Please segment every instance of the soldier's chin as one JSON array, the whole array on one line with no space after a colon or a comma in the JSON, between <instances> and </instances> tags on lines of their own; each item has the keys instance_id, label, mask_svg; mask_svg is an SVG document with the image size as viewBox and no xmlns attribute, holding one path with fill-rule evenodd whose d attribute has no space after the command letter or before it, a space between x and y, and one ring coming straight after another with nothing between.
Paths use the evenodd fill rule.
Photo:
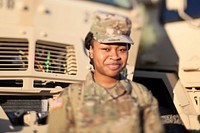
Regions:
<instances>
[{"instance_id":1,"label":"soldier's chin","mask_svg":"<svg viewBox=\"0 0 200 133\"><path fill-rule=\"evenodd\" d=\"M113 72L111 73L107 73L108 76L114 78L118 77L120 73L121 72Z\"/></svg>"}]
</instances>

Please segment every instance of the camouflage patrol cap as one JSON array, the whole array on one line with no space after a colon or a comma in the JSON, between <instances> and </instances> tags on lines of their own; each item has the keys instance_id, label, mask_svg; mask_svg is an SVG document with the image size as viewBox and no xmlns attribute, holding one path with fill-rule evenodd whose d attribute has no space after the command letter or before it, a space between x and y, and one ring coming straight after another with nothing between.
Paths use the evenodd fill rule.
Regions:
<instances>
[{"instance_id":1,"label":"camouflage patrol cap","mask_svg":"<svg viewBox=\"0 0 200 133\"><path fill-rule=\"evenodd\" d=\"M106 12L98 11L94 13L93 22L90 31L91 32L93 33L94 39L101 43L127 43L132 44L134 43L132 39L130 38L131 28L131 20L127 17L117 14L110 13Z\"/></svg>"}]
</instances>

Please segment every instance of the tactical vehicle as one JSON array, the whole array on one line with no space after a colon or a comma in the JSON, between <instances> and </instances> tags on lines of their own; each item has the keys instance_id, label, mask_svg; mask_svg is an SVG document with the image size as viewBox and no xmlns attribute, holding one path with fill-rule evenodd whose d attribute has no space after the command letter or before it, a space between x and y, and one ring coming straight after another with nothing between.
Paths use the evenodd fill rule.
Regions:
<instances>
[{"instance_id":1,"label":"tactical vehicle","mask_svg":"<svg viewBox=\"0 0 200 133\"><path fill-rule=\"evenodd\" d=\"M197 36L200 35L199 30L199 16L198 3L191 6L190 2L197 2L194 0L187 1L181 0L175 2L172 0L161 1L157 0L96 0L87 1L81 0L78 1L68 0L2 0L0 2L0 104L0 132L46 132L49 101L55 97L71 83L83 81L87 73L92 68L89 64L88 51L85 50L83 43L85 37L90 27L92 12L99 10L107 11L122 14L131 18L133 23L131 35L135 43L131 48L127 68L128 78L141 83L148 87L159 101L161 116L168 132L175 132L200 131L200 103L199 61L199 53L198 44L200 40ZM186 14L189 8L198 14L191 14L192 18ZM176 17L168 19L166 16L171 17L171 8Z\"/></svg>"},{"instance_id":2,"label":"tactical vehicle","mask_svg":"<svg viewBox=\"0 0 200 133\"><path fill-rule=\"evenodd\" d=\"M144 4L145 22L143 29L134 76L134 80L139 82L147 86L157 98L159 101L161 113L161 117L165 119L164 122L167 127L165 128L171 128L172 132L186 132L182 127L181 131L181 122L189 132L200 132L200 89L199 91L200 83L200 72L199 74L200 52L199 48L200 40L199 36L200 34L200 10L199 8L200 2L193 0L166 0L164 1L160 1L153 5L149 5L149 3Z\"/></svg>"},{"instance_id":3,"label":"tactical vehicle","mask_svg":"<svg viewBox=\"0 0 200 133\"><path fill-rule=\"evenodd\" d=\"M39 132L43 133L46 132L47 124L47 120L49 109L49 101L54 98L66 87L71 83L75 83L84 80L91 67L89 63L88 53L84 47L83 43L90 26L92 14L95 11L100 10L123 14L130 17L135 23L132 36L135 41L135 46L130 50L132 54L137 55L137 50L141 31L140 26L141 21L136 8L133 3L123 3L121 6L120 3L104 3L104 1L90 1L54 0L1 0L0 3L0 81L0 132ZM136 56L132 55L132 59L128 61L130 70L134 70Z\"/></svg>"}]
</instances>

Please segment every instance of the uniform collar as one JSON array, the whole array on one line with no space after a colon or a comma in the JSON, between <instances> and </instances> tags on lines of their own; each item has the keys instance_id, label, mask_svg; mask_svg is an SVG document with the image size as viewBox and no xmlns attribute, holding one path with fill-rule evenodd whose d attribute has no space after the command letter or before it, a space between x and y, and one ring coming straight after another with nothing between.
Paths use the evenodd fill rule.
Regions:
<instances>
[{"instance_id":1,"label":"uniform collar","mask_svg":"<svg viewBox=\"0 0 200 133\"><path fill-rule=\"evenodd\" d=\"M107 89L96 83L93 78L93 72L89 72L87 76L86 75L85 86L85 94L88 95L95 95L96 92L99 95L105 95L106 91L110 91L106 93L111 93L113 95L117 97L118 96L123 94L121 93L129 93L130 95L132 88L132 87L130 83L130 80L129 80L121 75L120 74L120 79L119 77L118 81L115 86L114 85L111 89ZM120 91L115 89L117 88L121 88L119 89L124 90L119 92ZM101 90L97 89L99 88L103 88ZM124 91L125 91L126 92L122 92Z\"/></svg>"}]
</instances>

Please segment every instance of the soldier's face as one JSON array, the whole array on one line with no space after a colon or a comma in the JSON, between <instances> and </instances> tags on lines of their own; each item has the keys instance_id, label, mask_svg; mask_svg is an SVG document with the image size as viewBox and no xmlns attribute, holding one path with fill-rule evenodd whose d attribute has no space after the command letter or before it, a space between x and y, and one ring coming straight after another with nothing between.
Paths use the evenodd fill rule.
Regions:
<instances>
[{"instance_id":1,"label":"soldier's face","mask_svg":"<svg viewBox=\"0 0 200 133\"><path fill-rule=\"evenodd\" d=\"M119 75L120 72L126 65L128 57L128 44L112 43L114 44L104 44L97 42L99 41L94 40L93 43L93 48L91 45L90 50L90 57L93 59L94 63L94 69L95 67L94 75L103 77L107 78L106 77L114 78Z\"/></svg>"}]
</instances>

